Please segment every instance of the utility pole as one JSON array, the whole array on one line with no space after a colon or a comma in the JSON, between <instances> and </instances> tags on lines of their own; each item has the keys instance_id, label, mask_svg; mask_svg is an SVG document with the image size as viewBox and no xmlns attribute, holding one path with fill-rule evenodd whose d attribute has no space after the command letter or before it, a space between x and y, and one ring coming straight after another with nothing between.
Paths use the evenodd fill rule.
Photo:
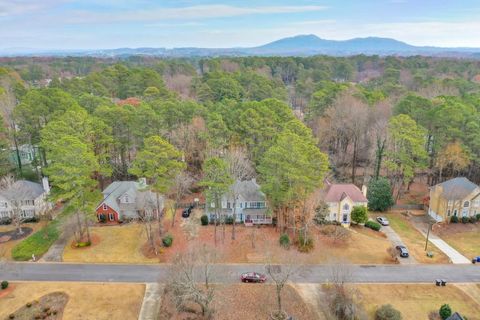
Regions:
<instances>
[{"instance_id":1,"label":"utility pole","mask_svg":"<svg viewBox=\"0 0 480 320\"><path fill-rule=\"evenodd\" d=\"M427 251L428 243L429 239L429 235L430 231L432 228L434 223L429 223L429 228L428 226L427 233L425 247L425 251Z\"/></svg>"}]
</instances>

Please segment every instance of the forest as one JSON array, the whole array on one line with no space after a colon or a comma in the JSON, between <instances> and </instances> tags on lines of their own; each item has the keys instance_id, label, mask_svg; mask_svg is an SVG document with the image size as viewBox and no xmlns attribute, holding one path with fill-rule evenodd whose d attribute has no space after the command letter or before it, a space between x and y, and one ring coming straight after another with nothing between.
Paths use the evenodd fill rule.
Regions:
<instances>
[{"instance_id":1,"label":"forest","mask_svg":"<svg viewBox=\"0 0 480 320\"><path fill-rule=\"evenodd\" d=\"M208 197L214 197L216 188L237 179L245 178L245 172L223 169L232 166L232 157L247 163L254 169L248 175L257 177L273 209L282 213L298 206L315 190L321 187L325 178L360 185L380 176L390 180L397 200L420 175L431 185L455 176L465 176L476 183L480 182L480 61L426 57L386 57L357 55L350 57L233 57L174 59L135 56L121 59L73 58L0 58L0 108L2 112L1 145L1 175L12 173L19 177L35 180L42 174L50 177L55 199L69 200L84 211L97 203L102 188L113 180L128 180L144 176L160 192L174 194L176 176L186 173L209 190ZM25 144L39 147L31 166L16 165L10 158L18 156L18 147Z\"/></svg>"}]
</instances>

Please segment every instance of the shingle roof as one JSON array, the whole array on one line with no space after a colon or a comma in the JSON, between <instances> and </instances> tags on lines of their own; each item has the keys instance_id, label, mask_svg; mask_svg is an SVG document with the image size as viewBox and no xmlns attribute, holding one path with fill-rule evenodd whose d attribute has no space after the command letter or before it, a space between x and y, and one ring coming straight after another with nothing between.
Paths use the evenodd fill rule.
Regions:
<instances>
[{"instance_id":1,"label":"shingle roof","mask_svg":"<svg viewBox=\"0 0 480 320\"><path fill-rule=\"evenodd\" d=\"M117 212L121 211L118 205L117 199L124 194L127 193L131 196L135 195L139 191L145 190L146 186L134 181L113 181L102 193L104 194L104 198L99 206L104 203Z\"/></svg>"},{"instance_id":2,"label":"shingle roof","mask_svg":"<svg viewBox=\"0 0 480 320\"><path fill-rule=\"evenodd\" d=\"M478 186L466 178L464 177L458 177L446 181L442 183L438 184L443 189L442 193L445 199L449 200L462 199L464 198L477 188Z\"/></svg>"},{"instance_id":3,"label":"shingle roof","mask_svg":"<svg viewBox=\"0 0 480 320\"><path fill-rule=\"evenodd\" d=\"M246 200L251 201L265 201L265 194L260 190L260 186L257 184L255 179L251 179L253 180L241 181L237 180L232 186L231 189L235 194L239 195Z\"/></svg>"},{"instance_id":4,"label":"shingle roof","mask_svg":"<svg viewBox=\"0 0 480 320\"><path fill-rule=\"evenodd\" d=\"M25 180L19 180L14 183L7 189L0 193L7 199L30 200L34 200L45 192L41 184Z\"/></svg>"},{"instance_id":5,"label":"shingle roof","mask_svg":"<svg viewBox=\"0 0 480 320\"><path fill-rule=\"evenodd\" d=\"M454 313L445 320L464 320L464 318L457 312Z\"/></svg>"},{"instance_id":6,"label":"shingle roof","mask_svg":"<svg viewBox=\"0 0 480 320\"><path fill-rule=\"evenodd\" d=\"M328 187L324 201L327 202L338 202L342 200L348 196L352 201L357 202L367 202L366 198L358 187L353 184L332 184Z\"/></svg>"}]
</instances>

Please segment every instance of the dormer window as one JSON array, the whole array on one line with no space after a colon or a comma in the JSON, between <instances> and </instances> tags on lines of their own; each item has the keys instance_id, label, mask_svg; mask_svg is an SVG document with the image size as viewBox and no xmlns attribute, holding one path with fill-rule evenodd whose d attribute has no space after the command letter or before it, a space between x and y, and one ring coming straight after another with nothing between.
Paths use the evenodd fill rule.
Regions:
<instances>
[{"instance_id":1,"label":"dormer window","mask_svg":"<svg viewBox=\"0 0 480 320\"><path fill-rule=\"evenodd\" d=\"M465 201L464 203L464 207L469 207L469 201Z\"/></svg>"},{"instance_id":2,"label":"dormer window","mask_svg":"<svg viewBox=\"0 0 480 320\"><path fill-rule=\"evenodd\" d=\"M350 208L348 204L346 204L348 203L344 204L343 209L345 210L349 210L349 208Z\"/></svg>"}]
</instances>

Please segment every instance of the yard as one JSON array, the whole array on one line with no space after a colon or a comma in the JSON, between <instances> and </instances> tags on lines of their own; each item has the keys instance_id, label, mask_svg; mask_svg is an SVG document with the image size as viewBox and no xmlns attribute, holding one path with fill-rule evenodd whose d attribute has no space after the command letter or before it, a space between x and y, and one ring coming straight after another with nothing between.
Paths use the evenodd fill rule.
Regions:
<instances>
[{"instance_id":1,"label":"yard","mask_svg":"<svg viewBox=\"0 0 480 320\"><path fill-rule=\"evenodd\" d=\"M46 222L42 221L37 223L26 223L21 226L32 229L32 232L28 236L28 237L15 240L10 240L5 242L1 241L0 251L0 255L4 255L7 260L12 260L12 249L18 244L27 238L32 236L34 234L44 226L45 226ZM0 233L12 231L16 230L15 225L0 225ZM31 259L31 254L30 257Z\"/></svg>"},{"instance_id":2,"label":"yard","mask_svg":"<svg viewBox=\"0 0 480 320\"><path fill-rule=\"evenodd\" d=\"M214 319L221 320L268 319L271 312L275 310L276 306L275 286L271 285L259 284L234 284L236 285L218 286L215 292L214 305L215 315ZM301 320L305 320L318 319L316 312L308 305L303 300L294 288L287 285L283 290L283 308L296 319ZM177 319L192 319L192 315L188 318L189 313L178 313L175 309L170 295L163 295L159 320Z\"/></svg>"},{"instance_id":3,"label":"yard","mask_svg":"<svg viewBox=\"0 0 480 320\"><path fill-rule=\"evenodd\" d=\"M420 263L448 263L449 261L447 256L431 243L428 244L428 251L433 252L434 256L430 258L426 256L425 247L426 239L412 224L402 213L393 211L385 214L375 213L370 214L370 217L374 219L378 216L385 216L389 221L392 228L400 237L407 247L411 255Z\"/></svg>"},{"instance_id":4,"label":"yard","mask_svg":"<svg viewBox=\"0 0 480 320\"><path fill-rule=\"evenodd\" d=\"M428 314L432 311L438 311L441 305L446 303L449 304L453 311L457 311L470 320L480 320L478 312L480 308L479 296L473 296L455 285L448 285L445 287L437 287L432 284L391 284L385 285L369 284L354 286L359 290L362 302L369 316L373 318L376 309L383 304L390 304L402 313L403 319L428 319ZM480 293L480 285L472 284L477 287L472 289Z\"/></svg>"},{"instance_id":5,"label":"yard","mask_svg":"<svg viewBox=\"0 0 480 320\"><path fill-rule=\"evenodd\" d=\"M93 241L91 246L87 247L77 248L72 246L73 238L69 240L65 248L63 256L63 261L68 262L103 263L153 263L158 262L158 258L148 258L143 255L142 251L142 247L146 242L146 236L143 226L139 223L131 223L120 225L108 225L96 226L91 228L91 233Z\"/></svg>"},{"instance_id":6,"label":"yard","mask_svg":"<svg viewBox=\"0 0 480 320\"><path fill-rule=\"evenodd\" d=\"M451 223L444 226L440 230L436 231L441 238L457 250L468 258L472 258L480 255L480 224L464 224L460 223L456 224Z\"/></svg>"},{"instance_id":7,"label":"yard","mask_svg":"<svg viewBox=\"0 0 480 320\"><path fill-rule=\"evenodd\" d=\"M4 295L0 295L0 319L5 319L12 313L25 306L26 304L35 300L39 300L43 296L55 292L62 292L68 294L68 301L65 307L62 319L66 320L91 319L103 319L107 320L114 319L137 319L143 299L145 287L140 284L110 284L101 283L97 284L83 283L32 282L25 282L23 283L11 283L11 289Z\"/></svg>"}]
</instances>

